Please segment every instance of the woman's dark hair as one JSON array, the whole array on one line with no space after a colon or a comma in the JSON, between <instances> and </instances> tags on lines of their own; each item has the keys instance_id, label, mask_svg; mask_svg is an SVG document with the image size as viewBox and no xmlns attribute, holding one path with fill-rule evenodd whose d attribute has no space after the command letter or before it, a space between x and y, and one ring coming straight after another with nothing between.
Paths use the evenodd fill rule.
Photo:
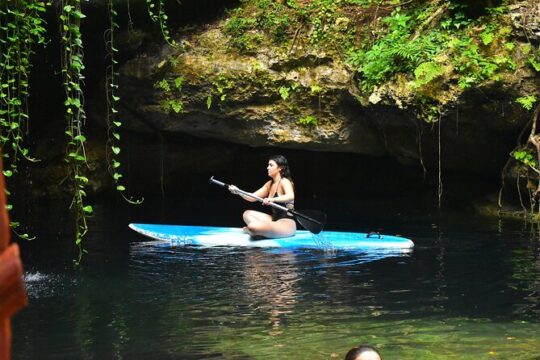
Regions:
<instances>
[{"instance_id":1,"label":"woman's dark hair","mask_svg":"<svg viewBox=\"0 0 540 360\"><path fill-rule=\"evenodd\" d=\"M356 360L358 356L365 352L375 352L381 359L381 356L377 349L371 346L365 345L361 345L354 348L350 349L346 355L345 360Z\"/></svg>"},{"instance_id":2,"label":"woman's dark hair","mask_svg":"<svg viewBox=\"0 0 540 360\"><path fill-rule=\"evenodd\" d=\"M290 169L288 163L287 159L282 155L274 155L269 158L269 162L271 160L275 162L281 169L281 177L289 179L292 183L292 178Z\"/></svg>"}]
</instances>

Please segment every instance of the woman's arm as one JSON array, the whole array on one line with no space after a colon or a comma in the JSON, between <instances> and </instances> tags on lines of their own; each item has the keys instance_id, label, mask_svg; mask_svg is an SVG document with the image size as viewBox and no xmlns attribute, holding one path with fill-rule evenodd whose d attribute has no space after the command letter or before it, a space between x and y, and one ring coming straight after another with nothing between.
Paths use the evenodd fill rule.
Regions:
<instances>
[{"instance_id":1,"label":"woman's arm","mask_svg":"<svg viewBox=\"0 0 540 360\"><path fill-rule=\"evenodd\" d=\"M254 192L253 194L261 198L265 198L269 194L269 190L271 182L271 181L266 182L261 188ZM253 198L242 194L241 194L237 192L238 188L234 185L230 185L229 189L231 193L239 195L244 199L247 201L254 202L257 200Z\"/></svg>"},{"instance_id":2,"label":"woman's arm","mask_svg":"<svg viewBox=\"0 0 540 360\"><path fill-rule=\"evenodd\" d=\"M271 182L272 181L268 181L259 189L253 193L255 195L261 198L264 198L268 196L270 190ZM251 199L254 201L256 200Z\"/></svg>"}]
</instances>

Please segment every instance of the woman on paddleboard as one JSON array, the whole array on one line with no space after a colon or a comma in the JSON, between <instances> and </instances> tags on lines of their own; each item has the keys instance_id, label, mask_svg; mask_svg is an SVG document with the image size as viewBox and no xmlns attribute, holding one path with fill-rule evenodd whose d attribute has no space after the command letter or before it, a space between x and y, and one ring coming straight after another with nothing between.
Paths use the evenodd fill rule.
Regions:
<instances>
[{"instance_id":1,"label":"woman on paddleboard","mask_svg":"<svg viewBox=\"0 0 540 360\"><path fill-rule=\"evenodd\" d=\"M268 175L271 179L253 194L264 199L263 204L268 205L271 201L290 209L294 209L294 188L288 163L286 158L281 155L275 155L269 159L267 167ZM253 210L246 210L243 214L243 219L246 224L244 231L253 236L262 236L266 238L276 238L289 237L294 235L296 231L296 223L293 216L287 212L272 207L272 215ZM230 185L229 190L234 194L238 194L248 201L253 202L257 200L238 193L238 188L234 185Z\"/></svg>"}]
</instances>

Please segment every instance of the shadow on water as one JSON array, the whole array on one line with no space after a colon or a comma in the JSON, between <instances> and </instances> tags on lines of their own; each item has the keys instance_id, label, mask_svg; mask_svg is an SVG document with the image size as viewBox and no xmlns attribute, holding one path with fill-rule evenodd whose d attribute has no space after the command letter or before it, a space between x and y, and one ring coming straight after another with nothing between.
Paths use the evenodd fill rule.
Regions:
<instances>
[{"instance_id":1,"label":"shadow on water","mask_svg":"<svg viewBox=\"0 0 540 360\"><path fill-rule=\"evenodd\" d=\"M361 252L300 250L294 251L229 248L161 247L127 229L128 222L146 222L201 225L232 226L236 226L244 206L222 197L204 203L183 199L146 202L143 206L132 208L116 202L97 204L86 244L89 253L81 267L72 267L73 253L67 245L63 231L53 220L55 213L50 207L34 210L39 222L52 224L39 240L23 245L30 305L14 318L13 359L41 358L228 359L319 359L342 358L349 348L359 343L376 345L387 359L471 359L494 358L535 359L540 353L540 246L538 228L519 222L479 218L467 213L438 214L413 208L355 204L329 200L321 201L331 218L328 229L399 234L413 239L416 245L412 253L390 257Z\"/></svg>"}]
</instances>

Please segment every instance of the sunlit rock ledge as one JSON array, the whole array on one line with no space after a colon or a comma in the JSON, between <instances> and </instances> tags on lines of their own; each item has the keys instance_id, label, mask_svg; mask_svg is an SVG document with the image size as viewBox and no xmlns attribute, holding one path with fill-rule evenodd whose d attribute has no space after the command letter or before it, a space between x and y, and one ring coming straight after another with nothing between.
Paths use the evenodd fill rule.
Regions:
<instances>
[{"instance_id":1,"label":"sunlit rock ledge","mask_svg":"<svg viewBox=\"0 0 540 360\"><path fill-rule=\"evenodd\" d=\"M419 105L407 85L408 79L400 76L376 88L370 94L361 94L354 79L354 71L337 56L319 49L298 46L293 49L273 47L265 43L248 54L240 55L229 50L222 22L203 27L180 39L178 48L163 47L159 52L142 52L121 67L122 114L127 129L139 132L183 133L203 138L222 140L254 147L269 146L317 151L347 152L378 156L391 156L404 165L433 164L441 158L443 166L448 169L485 174L498 173L515 143L516 137L531 116L514 100L521 94L535 91L536 76L516 54L517 69L497 82L488 82L466 90L458 89L454 78L448 77L446 89L437 94L438 101L446 105L440 122L427 122L419 113Z\"/></svg>"}]
</instances>

